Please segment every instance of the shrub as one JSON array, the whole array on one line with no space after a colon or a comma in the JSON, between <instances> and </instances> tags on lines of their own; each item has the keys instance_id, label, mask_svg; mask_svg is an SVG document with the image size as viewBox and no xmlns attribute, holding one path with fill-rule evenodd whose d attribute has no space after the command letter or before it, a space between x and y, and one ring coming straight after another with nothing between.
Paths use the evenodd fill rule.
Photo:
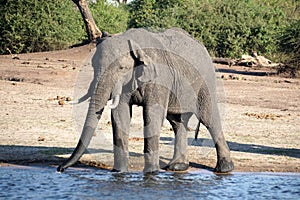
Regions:
<instances>
[{"instance_id":1,"label":"shrub","mask_svg":"<svg viewBox=\"0 0 300 200\"><path fill-rule=\"evenodd\" d=\"M282 58L284 62L293 66L298 70L300 70L300 20L296 20L294 21L293 21L283 30L279 36L279 52L283 53Z\"/></svg>"},{"instance_id":2,"label":"shrub","mask_svg":"<svg viewBox=\"0 0 300 200\"><path fill-rule=\"evenodd\" d=\"M127 29L128 17L128 13L124 5L121 5L117 6L111 3L108 3L107 0L97 0L99 1L89 3L89 7L93 15L96 24L101 31L105 31L111 33L118 33L123 32Z\"/></svg>"},{"instance_id":3,"label":"shrub","mask_svg":"<svg viewBox=\"0 0 300 200\"><path fill-rule=\"evenodd\" d=\"M18 53L42 51L54 50L66 48L74 44L80 43L87 39L83 20L75 4L70 0L38 0L5 0L7 1L0 0L0 32L1 36L0 41L0 54L8 53L7 48L11 50L14 53ZM125 31L127 27L127 21L128 17L126 9L122 6L115 6L105 0L99 0L95 2L89 2L89 7L100 30L106 31L111 33L115 33Z\"/></svg>"},{"instance_id":4,"label":"shrub","mask_svg":"<svg viewBox=\"0 0 300 200\"><path fill-rule=\"evenodd\" d=\"M34 1L30 0L7 0L5 1L1 1L0 14L0 32L1 36L0 43L0 53L2 54L7 53L7 48L16 53L52 50L64 48L71 44L77 43L85 39L85 32L80 14L76 8L72 1L54 0L49 1L45 0Z\"/></svg>"},{"instance_id":5,"label":"shrub","mask_svg":"<svg viewBox=\"0 0 300 200\"><path fill-rule=\"evenodd\" d=\"M293 10L297 10L297 1L273 0L186 0L182 1L176 0L169 0L165 1L159 0L136 0L128 5L130 14L129 27L150 27L155 29L160 28L167 28L171 26L177 26L184 29L201 42L205 44L211 55L222 57L239 57L243 54L255 49L258 53L271 57L278 51L278 33L286 27L290 22L291 18L296 18L298 17Z\"/></svg>"},{"instance_id":6,"label":"shrub","mask_svg":"<svg viewBox=\"0 0 300 200\"><path fill-rule=\"evenodd\" d=\"M296 20L291 23L284 29L282 31L279 38L279 49L281 52L299 54L296 56L300 56L300 20Z\"/></svg>"},{"instance_id":7,"label":"shrub","mask_svg":"<svg viewBox=\"0 0 300 200\"><path fill-rule=\"evenodd\" d=\"M128 5L130 15L129 19L128 28L138 28L142 27L154 29L155 30L177 26L176 13L179 9L178 6L182 5L182 1L178 0L135 0Z\"/></svg>"}]
</instances>

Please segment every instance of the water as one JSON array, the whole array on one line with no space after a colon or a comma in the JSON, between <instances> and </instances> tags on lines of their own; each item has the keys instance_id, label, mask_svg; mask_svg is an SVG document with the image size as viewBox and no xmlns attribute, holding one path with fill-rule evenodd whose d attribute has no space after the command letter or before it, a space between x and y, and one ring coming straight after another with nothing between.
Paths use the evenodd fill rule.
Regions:
<instances>
[{"instance_id":1,"label":"water","mask_svg":"<svg viewBox=\"0 0 300 200\"><path fill-rule=\"evenodd\" d=\"M0 167L0 199L114 199L175 199L277 199L300 199L300 174L286 173L235 173L228 175L218 175L205 171L191 172L182 174L178 173L162 172L156 175L145 175L141 172L120 174L96 169L85 169L71 168L67 169L65 173L60 174L55 172L55 168L49 167Z\"/></svg>"}]
</instances>

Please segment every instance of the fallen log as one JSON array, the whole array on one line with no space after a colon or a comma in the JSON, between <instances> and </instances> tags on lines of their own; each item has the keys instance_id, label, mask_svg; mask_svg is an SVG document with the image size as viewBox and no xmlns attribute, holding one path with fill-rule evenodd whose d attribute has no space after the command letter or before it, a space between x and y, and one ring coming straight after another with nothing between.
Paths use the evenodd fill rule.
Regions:
<instances>
[{"instance_id":1,"label":"fallen log","mask_svg":"<svg viewBox=\"0 0 300 200\"><path fill-rule=\"evenodd\" d=\"M239 59L225 58L212 57L212 59L213 63L220 64L222 64L232 66L238 66L255 67L278 67L283 64L279 63L274 63L268 59L262 56L256 56L258 55L253 56L247 55L242 55L242 58Z\"/></svg>"},{"instance_id":2,"label":"fallen log","mask_svg":"<svg viewBox=\"0 0 300 200\"><path fill-rule=\"evenodd\" d=\"M213 63L222 64L228 65L231 66L235 65L235 60L230 58L221 58L213 57L212 59Z\"/></svg>"}]
</instances>

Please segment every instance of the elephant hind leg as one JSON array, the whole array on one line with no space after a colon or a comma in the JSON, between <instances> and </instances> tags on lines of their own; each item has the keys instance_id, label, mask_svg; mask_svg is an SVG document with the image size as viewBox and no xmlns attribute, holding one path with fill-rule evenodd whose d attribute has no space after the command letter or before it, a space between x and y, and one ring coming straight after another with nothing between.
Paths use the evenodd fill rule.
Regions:
<instances>
[{"instance_id":1,"label":"elephant hind leg","mask_svg":"<svg viewBox=\"0 0 300 200\"><path fill-rule=\"evenodd\" d=\"M217 103L213 102L210 102L208 106L203 106L201 110L198 114L197 117L200 121L208 130L214 142L217 154L217 164L214 170L215 172L224 173L232 171L234 169L234 165L230 156L230 151L222 131L222 128L221 121L218 109Z\"/></svg>"},{"instance_id":2,"label":"elephant hind leg","mask_svg":"<svg viewBox=\"0 0 300 200\"><path fill-rule=\"evenodd\" d=\"M174 154L172 159L169 164L165 167L166 170L179 171L184 171L188 169L189 164L187 158L187 146L188 148L187 139L187 125L189 120L192 115L193 114L189 113L187 114L169 114L168 113L167 118L171 125L174 131L175 135Z\"/></svg>"},{"instance_id":3,"label":"elephant hind leg","mask_svg":"<svg viewBox=\"0 0 300 200\"><path fill-rule=\"evenodd\" d=\"M217 154L217 163L215 168L214 171L220 173L226 173L231 171L234 169L234 165L230 156L230 150L224 137L222 130L214 128L216 127L214 126L209 126L208 129L214 141Z\"/></svg>"}]
</instances>

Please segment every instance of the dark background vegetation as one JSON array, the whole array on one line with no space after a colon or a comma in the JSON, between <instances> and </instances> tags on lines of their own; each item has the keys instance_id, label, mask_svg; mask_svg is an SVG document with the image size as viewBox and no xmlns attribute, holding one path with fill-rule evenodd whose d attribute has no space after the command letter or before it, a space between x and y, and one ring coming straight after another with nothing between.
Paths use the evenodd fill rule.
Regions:
<instances>
[{"instance_id":1,"label":"dark background vegetation","mask_svg":"<svg viewBox=\"0 0 300 200\"><path fill-rule=\"evenodd\" d=\"M254 50L274 61L287 63L296 66L299 70L300 50L300 5L299 0L135 0L126 5L119 5L115 3L109 3L105 0L89 1L89 7L100 30L112 33L122 32L129 28L146 27L156 30L172 27L181 27L205 45L212 56L238 58L243 54L248 54ZM82 19L78 10L74 3L70 0L0 0L0 55L9 53L8 49L13 53L21 53L62 49L82 42L87 39Z\"/></svg>"}]
</instances>

